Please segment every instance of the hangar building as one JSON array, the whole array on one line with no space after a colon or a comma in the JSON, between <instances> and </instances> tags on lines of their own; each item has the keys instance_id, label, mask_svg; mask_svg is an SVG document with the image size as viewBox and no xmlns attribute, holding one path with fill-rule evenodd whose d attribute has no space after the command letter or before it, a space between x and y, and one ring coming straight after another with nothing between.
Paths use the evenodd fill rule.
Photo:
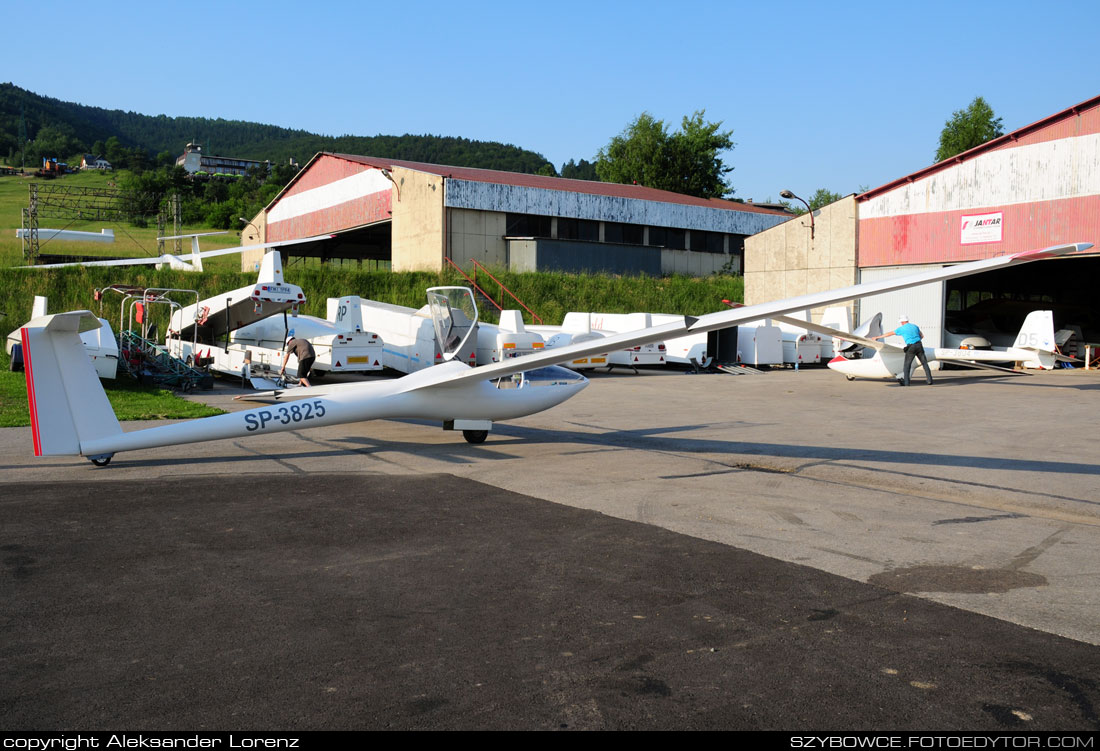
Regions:
<instances>
[{"instance_id":1,"label":"hangar building","mask_svg":"<svg viewBox=\"0 0 1100 751\"><path fill-rule=\"evenodd\" d=\"M319 152L241 234L244 244L301 238L330 233L336 237L323 242L286 248L287 254L390 262L392 270L440 270L449 260L468 270L471 258L487 266L516 270L705 275L723 269L740 272L745 238L790 219L790 214L774 208L717 199L703 199L635 185L625 185ZM250 268L259 260L246 252L243 268Z\"/></svg>"},{"instance_id":2,"label":"hangar building","mask_svg":"<svg viewBox=\"0 0 1100 751\"><path fill-rule=\"evenodd\" d=\"M861 281L873 281L967 261L1068 242L1090 242L1100 247L1100 100L1098 96L956 156L861 194L844 198L814 213L812 227L809 215L755 236L746 243L746 302L754 303ZM1010 343L1029 310L1054 309L1056 328L1080 326L1078 341L1100 342L1100 298L1095 291L1095 280L1100 278L1100 257L1049 261L867 298L856 304L857 320L883 311L883 324L891 329L902 311L921 325L928 346L948 345L971 333L985 336L995 345Z\"/></svg>"}]
</instances>

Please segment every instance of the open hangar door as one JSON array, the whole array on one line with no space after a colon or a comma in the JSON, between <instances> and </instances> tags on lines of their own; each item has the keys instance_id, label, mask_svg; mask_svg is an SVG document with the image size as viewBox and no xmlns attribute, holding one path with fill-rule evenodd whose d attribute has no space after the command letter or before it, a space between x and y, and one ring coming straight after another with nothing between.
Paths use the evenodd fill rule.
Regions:
<instances>
[{"instance_id":1,"label":"open hangar door","mask_svg":"<svg viewBox=\"0 0 1100 751\"><path fill-rule=\"evenodd\" d=\"M283 252L288 266L297 263L307 263L306 259L318 259L323 263L343 263L352 262L361 265L367 261L370 268L390 268L392 260L392 221L386 221L335 233L333 238L312 243L288 246Z\"/></svg>"},{"instance_id":2,"label":"open hangar door","mask_svg":"<svg viewBox=\"0 0 1100 751\"><path fill-rule=\"evenodd\" d=\"M1069 354L1074 354L1072 346L1088 342L1100 342L1100 297L1097 293L1100 276L1100 257L1056 259L997 270L945 282L944 311L945 346L954 346L967 336L985 337L993 346L1011 346L1027 314L1035 310L1049 310L1053 312L1055 330L1070 329L1078 332L1077 342L1071 341ZM1076 352L1083 353L1079 345Z\"/></svg>"}]
</instances>

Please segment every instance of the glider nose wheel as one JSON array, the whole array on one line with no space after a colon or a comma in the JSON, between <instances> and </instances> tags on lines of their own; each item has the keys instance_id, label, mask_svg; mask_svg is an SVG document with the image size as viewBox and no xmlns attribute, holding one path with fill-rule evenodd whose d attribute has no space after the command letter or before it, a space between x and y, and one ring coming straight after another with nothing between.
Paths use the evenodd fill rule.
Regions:
<instances>
[{"instance_id":1,"label":"glider nose wheel","mask_svg":"<svg viewBox=\"0 0 1100 751\"><path fill-rule=\"evenodd\" d=\"M488 434L488 430L462 430L463 436L466 441L471 444L482 444L486 439Z\"/></svg>"}]
</instances>

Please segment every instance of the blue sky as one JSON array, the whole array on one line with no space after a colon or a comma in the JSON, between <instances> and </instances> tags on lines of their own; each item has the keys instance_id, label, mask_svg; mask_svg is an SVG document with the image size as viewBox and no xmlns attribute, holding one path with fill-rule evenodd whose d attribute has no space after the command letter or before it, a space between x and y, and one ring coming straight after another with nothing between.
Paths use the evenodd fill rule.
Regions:
<instances>
[{"instance_id":1,"label":"blue sky","mask_svg":"<svg viewBox=\"0 0 1100 751\"><path fill-rule=\"evenodd\" d=\"M1069 2L791 2L573 2L280 2L106 2L98 5L42 0L9 8L8 22L18 19L22 32L6 34L0 49L0 80L61 100L142 113L248 120L331 135L436 134L506 142L541 153L559 169L566 160L592 157L644 110L678 128L682 117L700 109L733 133L734 149L723 156L737 197L765 201L786 188L807 198L820 187L844 194L885 183L931 164L942 127L951 114L982 95L1010 131L1100 94L1094 36L1100 27L1100 2ZM42 44L52 30L60 44Z\"/></svg>"}]
</instances>

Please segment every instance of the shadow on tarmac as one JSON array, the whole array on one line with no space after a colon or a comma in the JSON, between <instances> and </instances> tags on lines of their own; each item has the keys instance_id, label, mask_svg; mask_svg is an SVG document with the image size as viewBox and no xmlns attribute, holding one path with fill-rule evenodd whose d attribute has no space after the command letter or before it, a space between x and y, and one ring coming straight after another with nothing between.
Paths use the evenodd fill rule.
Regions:
<instances>
[{"instance_id":1,"label":"shadow on tarmac","mask_svg":"<svg viewBox=\"0 0 1100 751\"><path fill-rule=\"evenodd\" d=\"M4 636L0 674L0 730L597 729L1100 730L1100 648L659 528L530 498L450 475L192 476L188 482L119 481L105 497L103 482L1 485L0 615Z\"/></svg>"}]
</instances>

